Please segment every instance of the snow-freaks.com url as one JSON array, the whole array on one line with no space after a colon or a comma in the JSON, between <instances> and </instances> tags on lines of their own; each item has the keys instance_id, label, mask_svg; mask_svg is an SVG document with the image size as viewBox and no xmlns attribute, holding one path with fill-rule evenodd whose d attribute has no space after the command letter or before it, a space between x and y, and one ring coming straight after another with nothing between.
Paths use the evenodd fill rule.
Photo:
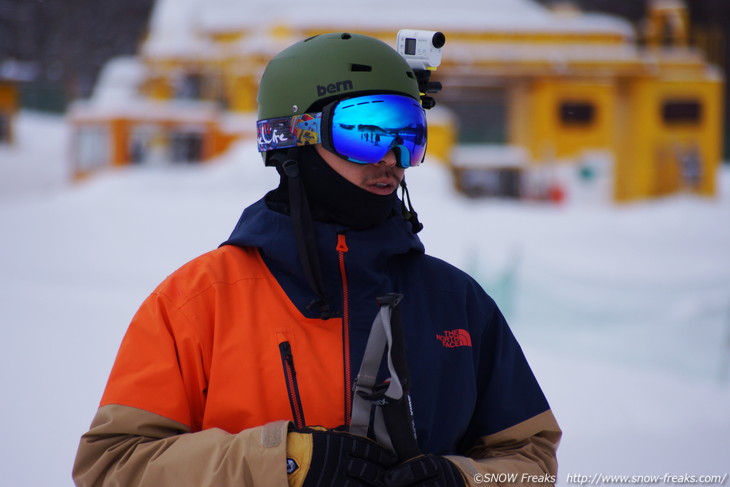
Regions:
<instances>
[{"instance_id":1,"label":"snow-freaks.com url","mask_svg":"<svg viewBox=\"0 0 730 487\"><path fill-rule=\"evenodd\" d=\"M677 475L673 474L653 475L611 475L596 473L591 475L575 474L568 474L566 481L569 484L582 485L612 485L631 484L638 485L657 484L680 485L725 485L728 478L728 474L720 475Z\"/></svg>"}]
</instances>

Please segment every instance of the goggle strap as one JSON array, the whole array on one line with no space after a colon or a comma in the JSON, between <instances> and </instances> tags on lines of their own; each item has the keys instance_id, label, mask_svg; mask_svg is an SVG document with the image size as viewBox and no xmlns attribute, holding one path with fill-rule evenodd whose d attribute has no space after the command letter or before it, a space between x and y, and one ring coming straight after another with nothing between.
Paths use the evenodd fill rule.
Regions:
<instances>
[{"instance_id":1,"label":"goggle strap","mask_svg":"<svg viewBox=\"0 0 730 487\"><path fill-rule=\"evenodd\" d=\"M322 113L307 113L303 114L257 121L257 133L258 151L263 152L300 146L317 144L321 142L321 121Z\"/></svg>"}]
</instances>

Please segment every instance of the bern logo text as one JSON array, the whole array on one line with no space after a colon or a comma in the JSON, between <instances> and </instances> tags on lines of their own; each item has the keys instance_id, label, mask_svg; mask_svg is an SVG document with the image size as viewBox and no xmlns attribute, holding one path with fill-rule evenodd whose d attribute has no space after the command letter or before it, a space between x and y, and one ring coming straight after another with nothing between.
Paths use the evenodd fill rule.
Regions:
<instances>
[{"instance_id":1,"label":"bern logo text","mask_svg":"<svg viewBox=\"0 0 730 487\"><path fill-rule=\"evenodd\" d=\"M317 85L317 92L318 96L323 96L327 94L331 94L338 93L342 91L347 91L353 89L353 82L350 80L342 80L344 81L339 81L325 85Z\"/></svg>"}]
</instances>

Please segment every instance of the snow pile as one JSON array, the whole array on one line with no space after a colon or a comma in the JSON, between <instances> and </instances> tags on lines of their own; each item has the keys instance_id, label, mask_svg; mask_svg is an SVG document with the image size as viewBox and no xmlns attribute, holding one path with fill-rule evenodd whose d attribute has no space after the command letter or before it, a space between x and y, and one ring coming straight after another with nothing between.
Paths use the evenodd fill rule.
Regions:
<instances>
[{"instance_id":1,"label":"snow pile","mask_svg":"<svg viewBox=\"0 0 730 487\"><path fill-rule=\"evenodd\" d=\"M724 169L720 198L707 200L686 195L619 207L568 205L561 207L488 200L472 200L456 195L444 167L431 161L407 173L413 202L426 226L421 236L430 252L471 272L502 305L566 433L561 449L559 483L567 486L567 474L715 474L728 472L727 438L730 433L730 258L730 173ZM0 477L3 485L68 486L77 443L93 416L122 335L141 301L171 271L226 239L243 208L276 184L275 170L264 168L252 143L241 143L214 164L128 168L106 172L81 183L69 184L64 173L67 132L62 120L23 113L18 123L19 147L0 147L0 382L4 390L0 405L3 439L0 449Z\"/></svg>"}]
</instances>

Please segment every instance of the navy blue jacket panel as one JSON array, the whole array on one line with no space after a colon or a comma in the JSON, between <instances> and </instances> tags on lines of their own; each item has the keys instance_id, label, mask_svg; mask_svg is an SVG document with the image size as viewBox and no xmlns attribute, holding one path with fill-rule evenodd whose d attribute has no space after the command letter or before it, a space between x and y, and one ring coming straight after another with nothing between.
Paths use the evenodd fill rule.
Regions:
<instances>
[{"instance_id":1,"label":"navy blue jacket panel","mask_svg":"<svg viewBox=\"0 0 730 487\"><path fill-rule=\"evenodd\" d=\"M412 383L411 395L418 440L423 452L437 454L463 454L481 438L518 424L548 410L549 406L516 340L496 304L472 278L452 265L426 254L423 245L403 218L395 214L380 226L365 230L355 230L332 224L315 222L315 232L327 301L337 316L342 316L344 287L348 296L350 352L352 379L357 374L373 321L378 311L376 297L397 292L404 296L401 306L407 361ZM288 296L304 316L316 318L319 310L308 305L318 298L304 277L290 217L267 208L263 198L245 210L230 238L224 244L258 248L267 266ZM346 252L336 250L344 238L347 248Z\"/></svg>"}]
</instances>

